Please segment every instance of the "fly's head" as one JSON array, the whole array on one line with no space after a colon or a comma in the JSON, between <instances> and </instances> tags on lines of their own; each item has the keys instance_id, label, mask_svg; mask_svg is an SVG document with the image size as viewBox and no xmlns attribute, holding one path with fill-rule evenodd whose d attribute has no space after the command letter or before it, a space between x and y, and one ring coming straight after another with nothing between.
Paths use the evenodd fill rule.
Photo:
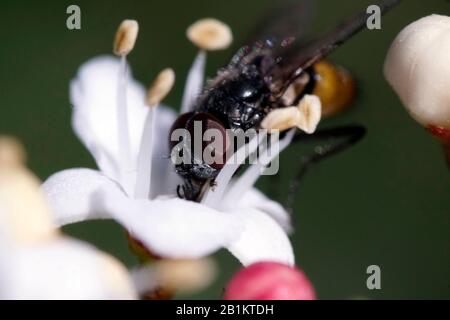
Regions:
<instances>
[{"instance_id":1,"label":"fly's head","mask_svg":"<svg viewBox=\"0 0 450 320\"><path fill-rule=\"evenodd\" d=\"M175 122L170 130L171 134L171 139L169 145L172 152L172 158L175 154L179 159L175 165L175 170L185 181L189 181L189 189L193 189L195 185L206 181L215 179L218 174L226 162L230 144L230 139L226 129L222 122L210 113L200 112L190 112L180 116Z\"/></svg>"}]
</instances>

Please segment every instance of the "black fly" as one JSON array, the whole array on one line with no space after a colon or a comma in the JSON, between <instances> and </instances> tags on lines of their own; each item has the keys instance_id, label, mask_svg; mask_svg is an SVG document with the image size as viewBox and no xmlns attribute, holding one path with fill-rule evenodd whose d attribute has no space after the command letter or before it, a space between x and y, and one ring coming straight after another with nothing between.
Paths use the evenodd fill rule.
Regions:
<instances>
[{"instance_id":1,"label":"black fly","mask_svg":"<svg viewBox=\"0 0 450 320\"><path fill-rule=\"evenodd\" d=\"M291 20L301 13L293 10L304 10L304 6L296 4L287 17L280 16L273 24L273 31L269 28L258 37L253 45L242 48L233 58L230 64L218 73L214 79L210 80L190 112L180 116L171 129L184 128L193 134L195 121L200 121L205 129L216 128L225 134L226 129L238 130L258 129L262 121L271 110L289 106L283 97L290 86L298 84L295 97L289 103L297 101L305 94L317 94L322 101L323 111L327 112L327 108L332 106L336 109L352 102L354 94L354 83L348 72L323 61L324 58L346 41L365 27L368 15L365 11L346 21L317 40L305 43L301 43L296 39L301 30L292 30L301 21ZM213 183L223 166L224 161L213 164L207 164L195 158L192 152L190 164L181 163L175 166L177 172L186 183L178 189L179 196L194 201L199 200L202 189L207 183ZM350 138L345 146L352 144L364 136L364 131L360 127L355 130L330 131L330 134L340 137L342 133ZM337 80L332 89L337 92L333 95L322 90L320 81L324 76L320 73L333 74ZM382 13L386 13L401 0L384 0L379 5ZM310 164L325 158L326 154L312 156L304 165L300 171L301 176ZM226 159L228 152L224 152L219 158ZM286 22L297 22L289 28ZM332 150L344 149L338 147Z\"/></svg>"}]
</instances>

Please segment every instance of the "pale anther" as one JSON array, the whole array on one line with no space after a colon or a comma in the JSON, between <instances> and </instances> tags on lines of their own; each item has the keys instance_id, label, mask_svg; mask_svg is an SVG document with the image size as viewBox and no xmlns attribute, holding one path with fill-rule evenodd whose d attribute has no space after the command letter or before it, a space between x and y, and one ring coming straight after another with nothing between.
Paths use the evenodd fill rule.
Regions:
<instances>
[{"instance_id":1,"label":"pale anther","mask_svg":"<svg viewBox=\"0 0 450 320\"><path fill-rule=\"evenodd\" d=\"M228 25L218 20L211 18L206 18L198 21L191 25L187 30L187 35L188 39L192 42L198 47L203 50L212 51L226 49L232 43L233 37L231 30Z\"/></svg>"},{"instance_id":2,"label":"pale anther","mask_svg":"<svg viewBox=\"0 0 450 320\"><path fill-rule=\"evenodd\" d=\"M275 109L268 114L261 124L262 128L272 131L276 130L283 131L296 127L309 134L314 133L321 118L321 103L319 97L312 95L305 95L297 106Z\"/></svg>"},{"instance_id":3,"label":"pale anther","mask_svg":"<svg viewBox=\"0 0 450 320\"><path fill-rule=\"evenodd\" d=\"M149 106L157 106L167 95L172 89L175 82L175 74L173 70L168 68L160 72L150 87L147 94L146 103Z\"/></svg>"},{"instance_id":4,"label":"pale anther","mask_svg":"<svg viewBox=\"0 0 450 320\"><path fill-rule=\"evenodd\" d=\"M124 20L119 26L115 36L114 45L114 54L121 56L125 56L129 54L133 50L138 35L139 27L138 22L134 20Z\"/></svg>"}]
</instances>

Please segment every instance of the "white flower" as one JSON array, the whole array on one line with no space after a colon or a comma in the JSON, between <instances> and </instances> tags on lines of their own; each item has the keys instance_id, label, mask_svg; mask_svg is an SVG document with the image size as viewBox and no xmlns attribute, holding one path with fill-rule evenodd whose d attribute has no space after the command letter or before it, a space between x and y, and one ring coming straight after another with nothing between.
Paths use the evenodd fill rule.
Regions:
<instances>
[{"instance_id":1,"label":"white flower","mask_svg":"<svg viewBox=\"0 0 450 320\"><path fill-rule=\"evenodd\" d=\"M24 168L20 166L10 167L1 162L0 169L0 299L133 299L137 297L131 277L124 267L112 257L88 245L61 235L53 224L48 209L36 178ZM3 139L0 154L5 148Z\"/></svg>"},{"instance_id":2,"label":"white flower","mask_svg":"<svg viewBox=\"0 0 450 320\"><path fill-rule=\"evenodd\" d=\"M439 15L431 15L414 22L403 29L394 41L388 53L384 68L385 77L398 95L412 117L422 125L426 127L437 127L450 130L450 66L448 55L450 48L450 17Z\"/></svg>"},{"instance_id":3,"label":"white flower","mask_svg":"<svg viewBox=\"0 0 450 320\"><path fill-rule=\"evenodd\" d=\"M88 169L72 169L56 173L45 182L43 187L52 207L56 224L61 225L93 219L114 219L145 245L153 253L166 258L179 259L192 259L208 255L225 247L245 265L260 261L273 261L294 265L293 251L285 230L290 229L290 217L279 204L268 199L252 187L260 173L261 165L254 165L240 178L231 184L231 178L238 167L226 164L217 179L217 188L208 192L201 203L190 202L176 197L176 186L181 183L171 163L168 142L169 129L177 117L170 109L160 106L150 108L145 105L145 89L132 78L124 55L121 60L106 55L91 60L80 67L77 77L71 82L70 93L73 109L73 127L75 132L96 160L99 171ZM182 105L183 112L190 110L203 85L206 53L201 50L189 73ZM280 150L286 148L293 136L292 131L280 143Z\"/></svg>"}]
</instances>

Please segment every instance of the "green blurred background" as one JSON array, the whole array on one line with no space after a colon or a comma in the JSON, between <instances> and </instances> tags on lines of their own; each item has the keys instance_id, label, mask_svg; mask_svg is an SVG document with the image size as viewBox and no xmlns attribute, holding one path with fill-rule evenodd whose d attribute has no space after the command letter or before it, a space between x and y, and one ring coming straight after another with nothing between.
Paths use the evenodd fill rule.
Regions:
<instances>
[{"instance_id":1,"label":"green blurred background","mask_svg":"<svg viewBox=\"0 0 450 320\"><path fill-rule=\"evenodd\" d=\"M445 165L439 145L422 129L409 118L382 76L383 61L389 45L401 28L419 18L432 13L450 14L450 2L443 0L406 0L394 12L384 18L381 31L364 31L332 56L333 60L351 70L359 80L360 92L355 108L341 116L324 123L324 127L349 123L360 123L368 127L368 137L355 148L320 165L307 175L296 203L295 214L296 233L291 239L295 247L297 261L313 282L321 299L371 298L375 299L428 298L450 298L450 173ZM110 52L116 27L124 17L137 19L141 25L139 40L130 59L136 78L147 84L163 67L172 66L178 74L177 86L166 102L178 107L183 87L183 80L197 50L185 38L185 28L198 18L209 16L221 19L232 26L237 43L246 38L264 11L278 3L272 0L184 1L141 1L3 1L0 5L0 94L0 132L18 136L27 146L30 166L43 180L56 171L76 167L95 167L92 158L75 137L70 126L71 109L68 98L68 83L81 63L96 55ZM116 255L131 267L136 264L135 257L129 252L122 229L112 222L91 222L66 228L67 233L92 242L101 248ZM375 1L347 0L339 1L317 1L318 7L315 28L323 28ZM224 284L240 265L226 251L216 255L220 268L220 278L209 290L190 298L219 298ZM280 194L286 191L289 177L298 162L300 149L292 146L282 157ZM82 30L72 32L66 28L66 7L71 4L80 5L82 13ZM369 291L366 287L366 268L374 263L382 268L382 291ZM233 53L231 49L210 55L207 74L213 75L216 69L224 65ZM258 183L267 192L269 179L265 178Z\"/></svg>"}]
</instances>

